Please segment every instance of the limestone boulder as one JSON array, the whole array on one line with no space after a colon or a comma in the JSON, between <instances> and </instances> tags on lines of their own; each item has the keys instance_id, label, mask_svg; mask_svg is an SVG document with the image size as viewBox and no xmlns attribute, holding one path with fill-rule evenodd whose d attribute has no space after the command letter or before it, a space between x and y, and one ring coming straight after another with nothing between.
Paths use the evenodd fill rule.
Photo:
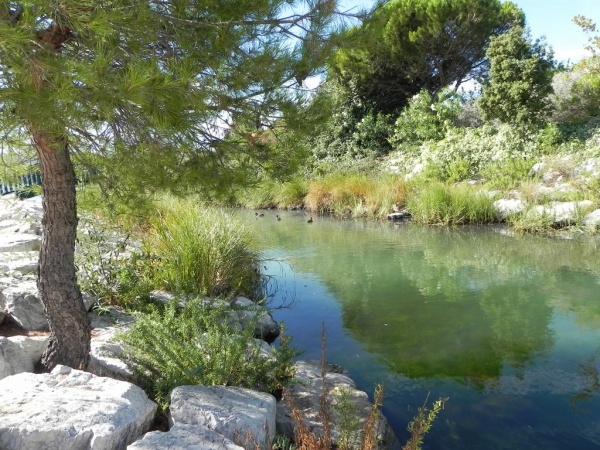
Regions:
<instances>
[{"instance_id":1,"label":"limestone boulder","mask_svg":"<svg viewBox=\"0 0 600 450\"><path fill-rule=\"evenodd\" d=\"M585 216L583 220L583 224L586 226L593 227L599 227L600 225L600 209L597 209L590 213Z\"/></svg>"},{"instance_id":2,"label":"limestone boulder","mask_svg":"<svg viewBox=\"0 0 600 450\"><path fill-rule=\"evenodd\" d=\"M234 311L232 316L240 325L241 329L246 329L250 326L254 326L254 336L264 340L269 343L274 341L281 333L281 326L276 322L268 311L266 307L259 305L244 297L239 296L232 300L230 304Z\"/></svg>"},{"instance_id":3,"label":"limestone boulder","mask_svg":"<svg viewBox=\"0 0 600 450\"><path fill-rule=\"evenodd\" d=\"M194 425L188 425L178 424L173 427L167 432L152 432L148 433L141 439L128 446L127 450L161 450L165 449L174 450L242 450L244 449L225 437L208 428Z\"/></svg>"},{"instance_id":4,"label":"limestone boulder","mask_svg":"<svg viewBox=\"0 0 600 450\"><path fill-rule=\"evenodd\" d=\"M120 380L129 381L133 380L133 374L130 368L119 358L123 353L123 348L116 338L117 333L128 331L134 323L134 318L125 312L113 307L106 314L100 315L93 313L89 313L92 330L91 345L90 354L86 370L98 376L105 376Z\"/></svg>"},{"instance_id":5,"label":"limestone boulder","mask_svg":"<svg viewBox=\"0 0 600 450\"><path fill-rule=\"evenodd\" d=\"M18 272L19 275L36 274L38 264L39 252L36 251L32 252L3 252L0 263L0 274L14 275Z\"/></svg>"},{"instance_id":6,"label":"limestone boulder","mask_svg":"<svg viewBox=\"0 0 600 450\"><path fill-rule=\"evenodd\" d=\"M175 388L171 394L170 415L170 426L184 424L207 427L212 430L245 448L253 448L257 446L263 449L270 449L276 430L275 416L276 412L276 400L272 395L243 388L218 386L181 386Z\"/></svg>"},{"instance_id":7,"label":"limestone boulder","mask_svg":"<svg viewBox=\"0 0 600 450\"><path fill-rule=\"evenodd\" d=\"M590 200L584 200L583 201L563 202L555 202L548 206L537 205L528 213L538 216L544 216L550 218L556 226L562 226L574 223L581 214L590 209L593 204Z\"/></svg>"},{"instance_id":8,"label":"limestone boulder","mask_svg":"<svg viewBox=\"0 0 600 450\"><path fill-rule=\"evenodd\" d=\"M38 292L36 282L30 279L21 281L17 284L4 288L0 292L0 305L5 311L11 320L26 330L32 330L45 331L49 330L48 324L43 306L38 297Z\"/></svg>"},{"instance_id":9,"label":"limestone boulder","mask_svg":"<svg viewBox=\"0 0 600 450\"><path fill-rule=\"evenodd\" d=\"M494 202L493 206L499 219L504 220L508 218L509 216L520 213L525 210L525 204L522 200L518 199L499 199Z\"/></svg>"},{"instance_id":10,"label":"limestone boulder","mask_svg":"<svg viewBox=\"0 0 600 450\"><path fill-rule=\"evenodd\" d=\"M37 235L28 233L0 233L0 252L18 252L39 251L41 246L41 237Z\"/></svg>"},{"instance_id":11,"label":"limestone boulder","mask_svg":"<svg viewBox=\"0 0 600 450\"><path fill-rule=\"evenodd\" d=\"M354 382L340 367L330 364L326 364L325 379L323 380L321 367L319 362L298 361L295 365L296 372L294 378L296 382L285 390L284 397L277 405L277 428L279 432L293 439L294 435L294 423L291 413L293 408L297 408L302 412L305 424L312 433L323 435L323 426L319 415L321 398L324 386L327 391L328 402L332 407L329 412L332 426L331 435L332 446L337 447L340 441L341 433L339 414L334 406L341 401L342 396L353 404L361 430L369 416L372 408L367 394L363 391L358 390ZM396 439L392 429L385 418L381 414L376 423L377 443L377 448L382 450L391 448ZM350 437L353 441L353 447L358 447L361 437L360 432Z\"/></svg>"},{"instance_id":12,"label":"limestone boulder","mask_svg":"<svg viewBox=\"0 0 600 450\"><path fill-rule=\"evenodd\" d=\"M33 372L35 365L41 358L42 354L46 347L49 337L47 336L36 336L32 337L22 336L16 336L12 337L0 337L0 379L23 372Z\"/></svg>"},{"instance_id":13,"label":"limestone boulder","mask_svg":"<svg viewBox=\"0 0 600 450\"><path fill-rule=\"evenodd\" d=\"M157 405L148 398L141 388L129 383L95 375L58 365L50 374L21 373L0 380L0 448L4 450L42 450L46 449L77 450L123 450L147 431L154 417Z\"/></svg>"}]
</instances>

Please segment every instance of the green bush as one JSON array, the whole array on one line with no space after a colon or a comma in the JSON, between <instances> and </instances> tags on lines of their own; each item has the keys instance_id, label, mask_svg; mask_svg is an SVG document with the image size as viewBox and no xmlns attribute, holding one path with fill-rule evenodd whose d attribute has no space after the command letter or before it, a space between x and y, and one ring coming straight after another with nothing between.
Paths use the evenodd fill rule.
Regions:
<instances>
[{"instance_id":1,"label":"green bush","mask_svg":"<svg viewBox=\"0 0 600 450\"><path fill-rule=\"evenodd\" d=\"M229 295L245 295L252 298L256 296L261 285L261 277L258 268L260 260L258 253L253 249L253 239L250 234L243 226L221 210L200 207L191 201L176 201L169 199L170 206L160 208L157 217L151 222L152 228L145 237L144 242L147 252L153 255L155 261L149 273L156 286L177 292L205 294L210 296Z\"/></svg>"},{"instance_id":2,"label":"green bush","mask_svg":"<svg viewBox=\"0 0 600 450\"><path fill-rule=\"evenodd\" d=\"M533 159L522 159L517 158L499 161L495 161L485 167L480 171L480 175L489 187L496 189L508 190L516 187L522 181L527 179L534 163Z\"/></svg>"},{"instance_id":3,"label":"green bush","mask_svg":"<svg viewBox=\"0 0 600 450\"><path fill-rule=\"evenodd\" d=\"M461 109L460 98L449 90L444 90L436 101L427 90L423 90L409 101L408 107L404 109L396 121L395 126L395 132L391 140L392 146L403 151L414 151L423 143L427 141L438 141L443 139L447 131L453 127L459 116Z\"/></svg>"},{"instance_id":4,"label":"green bush","mask_svg":"<svg viewBox=\"0 0 600 450\"><path fill-rule=\"evenodd\" d=\"M414 220L422 224L444 225L478 224L494 222L496 218L492 199L470 186L464 185L447 185L437 182L428 182L418 186L408 198L407 207Z\"/></svg>"},{"instance_id":5,"label":"green bush","mask_svg":"<svg viewBox=\"0 0 600 450\"><path fill-rule=\"evenodd\" d=\"M171 389L181 385L233 385L274 392L284 387L293 375L293 359L298 354L289 345L289 339L284 336L279 347L273 349L273 356L261 355L260 341L253 339L253 326L249 326L242 334L233 335L227 321L227 310L202 303L199 299L189 300L182 309L175 300L161 310L157 309L147 314L137 314L135 323L131 330L118 336L124 344L125 351L122 358L134 372L135 380L163 409L168 405Z\"/></svg>"}]
</instances>

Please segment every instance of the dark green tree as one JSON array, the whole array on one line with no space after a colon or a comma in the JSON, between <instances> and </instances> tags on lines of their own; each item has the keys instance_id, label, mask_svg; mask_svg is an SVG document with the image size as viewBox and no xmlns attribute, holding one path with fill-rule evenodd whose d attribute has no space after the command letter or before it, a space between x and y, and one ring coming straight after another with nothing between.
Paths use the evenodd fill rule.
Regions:
<instances>
[{"instance_id":1,"label":"dark green tree","mask_svg":"<svg viewBox=\"0 0 600 450\"><path fill-rule=\"evenodd\" d=\"M37 283L40 297L45 308L51 332L49 345L42 358L42 366L48 371L58 364L84 369L90 348L90 327L76 279L74 252L77 222L76 181L72 156L91 155L102 178L115 183L124 172L138 176L137 192L144 192L145 184L199 181L210 187L227 184L256 159L256 146L246 145L244 155L231 159L230 154L239 154L240 143L225 137L225 129L238 133L230 122L253 118L258 129L266 128L284 116L293 123L293 111L305 101L294 89L298 79L310 75L323 59L327 35L336 6L335 0L286 1L282 0L72 0L65 2L52 0L0 1L0 120L3 143L22 142L35 150L43 180L43 234Z\"/></svg>"},{"instance_id":2,"label":"dark green tree","mask_svg":"<svg viewBox=\"0 0 600 450\"><path fill-rule=\"evenodd\" d=\"M503 122L518 125L529 125L534 124L540 120L549 107L549 96L552 92L552 80L554 64L552 52L541 40L532 41L527 31L522 27L515 27L506 33L493 39L486 53L490 60L490 72L489 77L483 85L482 94L479 100L479 106L483 116L486 120L497 119Z\"/></svg>"},{"instance_id":3,"label":"dark green tree","mask_svg":"<svg viewBox=\"0 0 600 450\"><path fill-rule=\"evenodd\" d=\"M346 32L347 46L337 52L330 65L329 76L335 78L349 92L361 114L368 110L378 113L398 113L412 96L425 89L435 98L438 92L445 86L453 85L457 88L467 80L484 76L487 71L486 50L493 36L501 35L515 25L523 25L525 16L513 3L495 0L393 0L379 8L360 26Z\"/></svg>"}]
</instances>

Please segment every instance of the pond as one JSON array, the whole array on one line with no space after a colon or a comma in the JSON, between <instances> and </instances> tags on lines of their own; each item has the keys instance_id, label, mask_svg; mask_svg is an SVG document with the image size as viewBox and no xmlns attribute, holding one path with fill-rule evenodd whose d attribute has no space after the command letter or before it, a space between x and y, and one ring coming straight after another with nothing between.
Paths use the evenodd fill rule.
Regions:
<instances>
[{"instance_id":1,"label":"pond","mask_svg":"<svg viewBox=\"0 0 600 450\"><path fill-rule=\"evenodd\" d=\"M443 396L450 398L425 440L424 449L600 449L600 263L597 238L561 239L536 236L515 236L502 227L439 228L314 217L314 223L307 223L308 216L301 212L264 211L264 218L244 211L237 213L248 226L256 230L266 259L265 274L272 275L276 286L271 303L275 318L284 321L295 347L305 351L301 359L320 359L322 323L327 332L327 359L346 368L360 388L372 394L375 384L384 383L386 394L383 410L402 444L408 437L406 426L429 395L429 402Z\"/></svg>"}]
</instances>

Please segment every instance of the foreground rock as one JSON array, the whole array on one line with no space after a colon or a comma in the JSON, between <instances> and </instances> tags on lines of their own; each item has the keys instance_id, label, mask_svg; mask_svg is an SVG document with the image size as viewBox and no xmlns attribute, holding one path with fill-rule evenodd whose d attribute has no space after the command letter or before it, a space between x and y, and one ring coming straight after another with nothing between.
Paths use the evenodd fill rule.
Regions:
<instances>
[{"instance_id":1,"label":"foreground rock","mask_svg":"<svg viewBox=\"0 0 600 450\"><path fill-rule=\"evenodd\" d=\"M166 449L173 450L245 450L223 436L207 428L194 425L176 425L167 432L155 432L147 433L144 438L135 442L126 448L129 450L162 450Z\"/></svg>"},{"instance_id":2,"label":"foreground rock","mask_svg":"<svg viewBox=\"0 0 600 450\"><path fill-rule=\"evenodd\" d=\"M63 366L58 366L49 374L34 374L28 373L10 376L0 381L0 449L5 450L31 450L50 449L73 450L121 450L147 431L153 419L157 407L139 387L125 382L97 376Z\"/></svg>"},{"instance_id":3,"label":"foreground rock","mask_svg":"<svg viewBox=\"0 0 600 450\"><path fill-rule=\"evenodd\" d=\"M279 432L293 439L294 435L294 422L291 416L292 408L298 408L303 414L305 423L309 430L316 435L322 435L323 431L322 421L319 416L321 395L323 391L322 371L319 362L312 362L298 361L295 366L297 371L294 377L298 381L286 390L284 399L278 404L277 413L277 428ZM328 392L327 396L329 404L334 407L329 411L332 424L331 440L334 447L339 446L341 434L340 417L334 406L339 403L342 394L354 405L361 430L369 416L372 406L366 393L357 389L353 380L349 377L338 367L328 364L326 368L325 386ZM376 424L377 442L377 448L382 450L390 448L396 439L393 431L385 418L381 414ZM357 433L350 437L353 441L352 448L358 448L361 438L361 434Z\"/></svg>"},{"instance_id":4,"label":"foreground rock","mask_svg":"<svg viewBox=\"0 0 600 450\"><path fill-rule=\"evenodd\" d=\"M86 370L98 376L104 376L120 380L129 381L133 381L133 374L131 370L124 361L120 358L124 351L121 343L116 340L116 334L128 331L134 325L134 318L130 315L112 306L106 314L100 315L93 313L89 313L92 330L90 354Z\"/></svg>"},{"instance_id":5,"label":"foreground rock","mask_svg":"<svg viewBox=\"0 0 600 450\"><path fill-rule=\"evenodd\" d=\"M174 389L171 395L170 414L170 425L193 425L208 428L249 450L258 447L264 449L270 449L276 430L276 400L272 395L243 388L216 386L181 386Z\"/></svg>"}]
</instances>

